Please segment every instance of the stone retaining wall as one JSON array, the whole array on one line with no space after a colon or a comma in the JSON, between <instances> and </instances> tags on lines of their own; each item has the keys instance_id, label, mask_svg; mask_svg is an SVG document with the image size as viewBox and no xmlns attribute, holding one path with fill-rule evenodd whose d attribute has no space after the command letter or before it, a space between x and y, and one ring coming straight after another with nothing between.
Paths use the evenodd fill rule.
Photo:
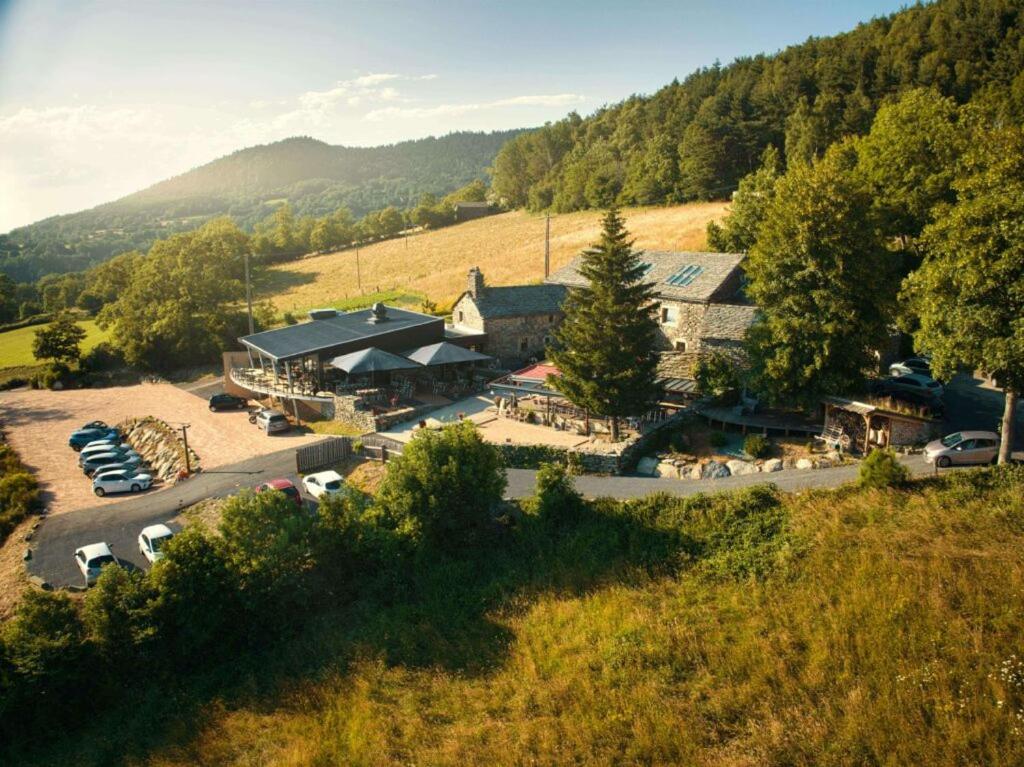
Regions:
<instances>
[{"instance_id":1,"label":"stone retaining wall","mask_svg":"<svg viewBox=\"0 0 1024 767\"><path fill-rule=\"evenodd\" d=\"M137 451L150 466L149 472L154 478L169 482L175 482L183 475L186 467L184 447L180 432L161 420L153 417L144 417L127 420L119 425L127 442ZM200 460L197 454L189 447L190 470L194 473L200 470Z\"/></svg>"}]
</instances>

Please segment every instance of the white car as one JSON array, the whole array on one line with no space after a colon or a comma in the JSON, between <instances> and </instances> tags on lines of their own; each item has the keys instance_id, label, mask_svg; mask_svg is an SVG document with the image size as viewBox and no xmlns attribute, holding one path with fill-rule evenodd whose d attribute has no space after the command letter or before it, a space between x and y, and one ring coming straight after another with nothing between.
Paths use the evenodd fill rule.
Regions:
<instances>
[{"instance_id":1,"label":"white car","mask_svg":"<svg viewBox=\"0 0 1024 767\"><path fill-rule=\"evenodd\" d=\"M344 489L344 482L342 477L336 472L331 470L308 475L303 478L302 483L308 494L314 498L319 498L321 495L338 493Z\"/></svg>"},{"instance_id":2,"label":"white car","mask_svg":"<svg viewBox=\"0 0 1024 767\"><path fill-rule=\"evenodd\" d=\"M91 443L79 452L79 465L82 466L91 456L104 453L113 452L134 452L131 447L126 443L111 441L96 443Z\"/></svg>"},{"instance_id":3,"label":"white car","mask_svg":"<svg viewBox=\"0 0 1024 767\"><path fill-rule=\"evenodd\" d=\"M102 542L81 547L75 551L75 561L85 577L87 587L93 585L100 574L102 568L108 565L120 565L119 560L115 557L107 543Z\"/></svg>"},{"instance_id":4,"label":"white car","mask_svg":"<svg viewBox=\"0 0 1024 767\"><path fill-rule=\"evenodd\" d=\"M135 473L130 469L120 469L122 470L106 471L93 479L93 490L96 495L102 497L109 493L128 492L140 492L149 488L153 484L151 475L143 473Z\"/></svg>"},{"instance_id":5,"label":"white car","mask_svg":"<svg viewBox=\"0 0 1024 767\"><path fill-rule=\"evenodd\" d=\"M138 536L139 551L152 564L164 557L163 547L173 536L173 532L165 524L158 524L145 527Z\"/></svg>"}]
</instances>

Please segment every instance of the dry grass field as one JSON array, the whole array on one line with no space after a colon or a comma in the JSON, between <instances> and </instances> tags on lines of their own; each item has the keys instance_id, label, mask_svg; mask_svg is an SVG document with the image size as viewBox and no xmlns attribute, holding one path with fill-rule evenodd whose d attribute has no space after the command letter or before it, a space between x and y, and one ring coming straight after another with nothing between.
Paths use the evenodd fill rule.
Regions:
<instances>
[{"instance_id":1,"label":"dry grass field","mask_svg":"<svg viewBox=\"0 0 1024 767\"><path fill-rule=\"evenodd\" d=\"M468 268L479 265L490 284L502 285L538 282L543 278L545 217L521 211L515 211L401 239L392 240L358 249L363 292L399 290L428 297L443 307L449 306L463 289ZM300 310L332 304L358 296L355 249L296 261L270 270L266 293L279 312ZM627 225L639 248L686 250L704 249L706 223L723 217L727 203L702 203L664 208L640 208L624 210ZM601 211L585 211L551 217L551 268L560 268L598 237Z\"/></svg>"}]
</instances>

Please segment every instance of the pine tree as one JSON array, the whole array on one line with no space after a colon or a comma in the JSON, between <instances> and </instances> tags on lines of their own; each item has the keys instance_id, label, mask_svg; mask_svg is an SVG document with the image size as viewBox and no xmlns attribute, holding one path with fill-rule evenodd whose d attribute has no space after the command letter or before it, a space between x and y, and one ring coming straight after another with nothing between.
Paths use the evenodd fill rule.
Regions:
<instances>
[{"instance_id":1,"label":"pine tree","mask_svg":"<svg viewBox=\"0 0 1024 767\"><path fill-rule=\"evenodd\" d=\"M644 269L619 213L614 207L604 216L601 240L583 253L580 274L588 280L587 287L571 288L564 305L565 319L555 334L555 344L549 356L562 374L551 381L571 402L597 415L611 418L611 439L618 442L618 418L648 411L656 397L655 374L657 358L654 352L657 326L652 310L654 293L651 285L643 282Z\"/></svg>"}]
</instances>

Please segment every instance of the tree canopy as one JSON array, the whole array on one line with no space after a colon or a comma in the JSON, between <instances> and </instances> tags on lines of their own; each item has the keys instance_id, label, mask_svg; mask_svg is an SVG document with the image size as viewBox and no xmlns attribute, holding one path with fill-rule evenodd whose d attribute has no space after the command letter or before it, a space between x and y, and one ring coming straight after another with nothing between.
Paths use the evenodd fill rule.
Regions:
<instances>
[{"instance_id":1,"label":"tree canopy","mask_svg":"<svg viewBox=\"0 0 1024 767\"><path fill-rule=\"evenodd\" d=\"M651 284L644 282L645 271L618 211L612 208L604 217L602 235L597 243L583 252L579 272L587 281L587 286L570 288L563 306L564 320L554 333L555 342L548 356L562 373L551 381L571 402L595 414L611 418L613 441L618 437L618 419L624 416L639 415L649 410L656 397L655 370L657 363L655 348L657 325L653 312L655 295Z\"/></svg>"}]
</instances>

